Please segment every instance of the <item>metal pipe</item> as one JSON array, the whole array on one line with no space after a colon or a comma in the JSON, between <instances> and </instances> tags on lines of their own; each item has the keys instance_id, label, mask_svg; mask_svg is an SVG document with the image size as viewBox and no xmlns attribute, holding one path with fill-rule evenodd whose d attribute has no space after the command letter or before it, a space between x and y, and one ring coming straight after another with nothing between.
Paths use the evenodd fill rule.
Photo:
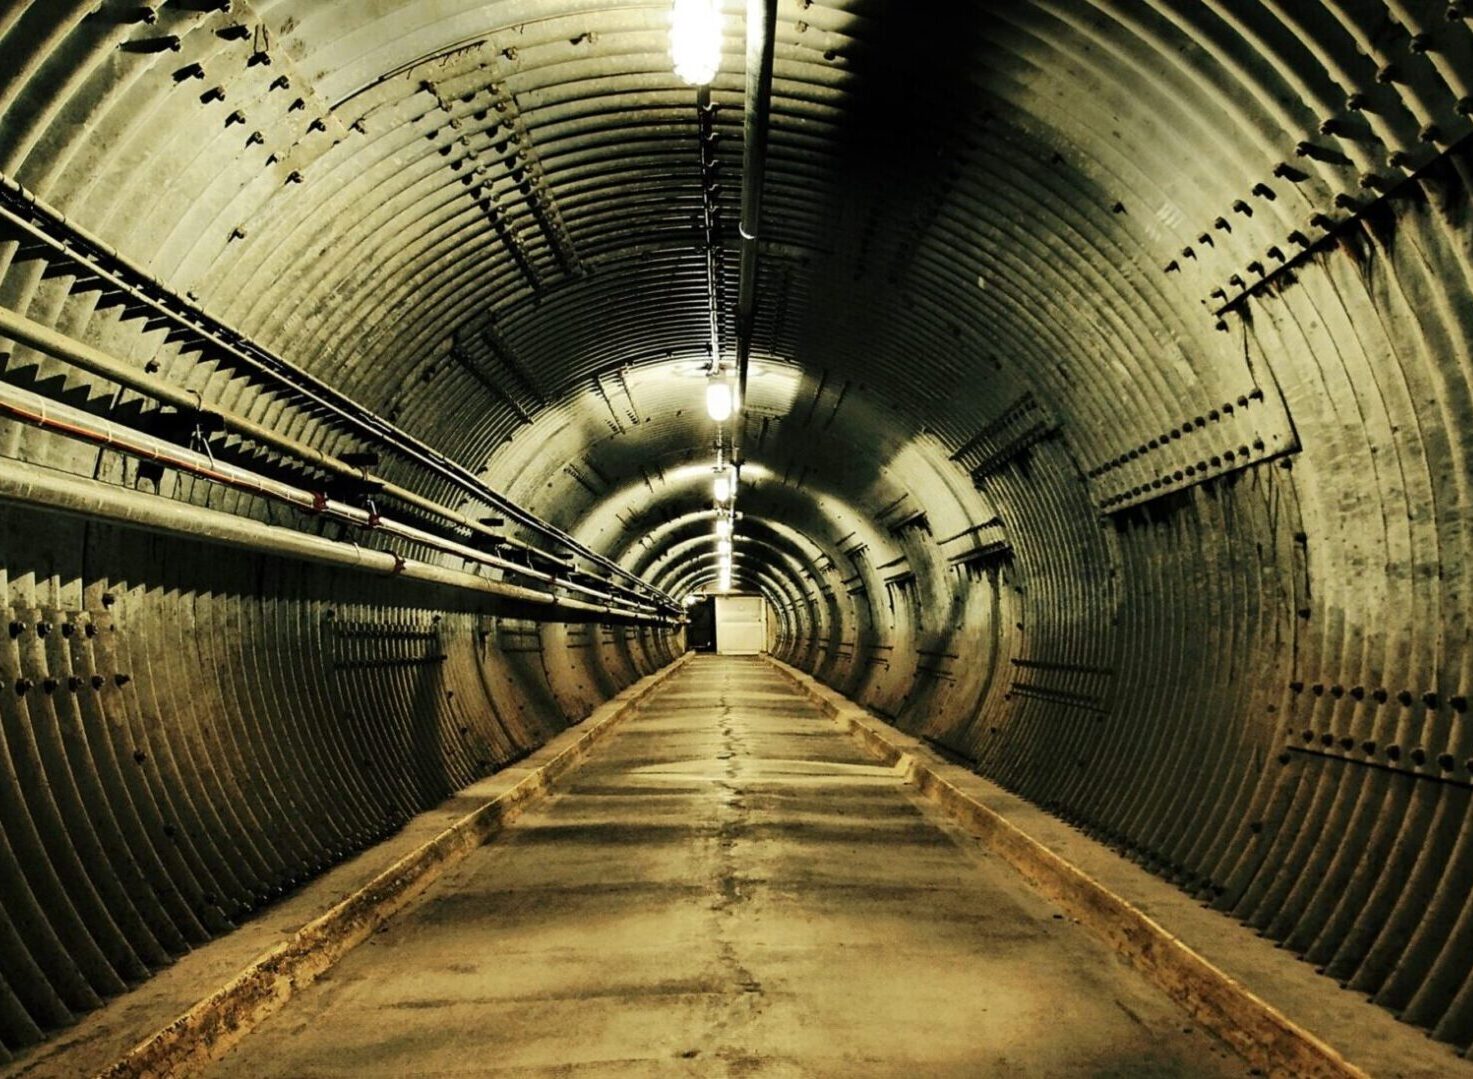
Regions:
<instances>
[{"instance_id":1,"label":"metal pipe","mask_svg":"<svg viewBox=\"0 0 1473 1079\"><path fill-rule=\"evenodd\" d=\"M5 307L0 307L0 335L184 412L194 411L218 421L224 428L244 438L298 460L325 473L376 485L388 496L429 515L441 518L469 531L518 548L551 557L534 546L503 536L453 509L404 488L298 440L280 434L259 423L226 410L203 408L199 397ZM642 598L651 590L658 599L658 589L632 589L610 582L612 590ZM59 414L59 406L38 397L33 401L55 415ZM161 440L160 446L173 446Z\"/></svg>"},{"instance_id":2,"label":"metal pipe","mask_svg":"<svg viewBox=\"0 0 1473 1079\"><path fill-rule=\"evenodd\" d=\"M405 559L393 554L305 533L19 461L10 458L0 470L0 501L140 530L240 548L272 556L283 556L482 593L504 602L538 606L557 613L580 616L578 620L636 620L630 614L606 607L484 578L472 573ZM671 623L665 618L641 620Z\"/></svg>"},{"instance_id":3,"label":"metal pipe","mask_svg":"<svg viewBox=\"0 0 1473 1079\"><path fill-rule=\"evenodd\" d=\"M16 386L0 383L0 415L49 431L162 464L170 468L295 507L304 512L340 520L357 527L380 532L493 568L605 600L612 599L597 590L571 582L559 582L555 577L367 511L177 446L166 440L105 420ZM642 618L656 611L652 606L615 601L608 609ZM397 554L384 552L397 561Z\"/></svg>"},{"instance_id":4,"label":"metal pipe","mask_svg":"<svg viewBox=\"0 0 1473 1079\"><path fill-rule=\"evenodd\" d=\"M737 398L739 407L745 407L752 340L755 327L762 199L764 186L771 104L775 43L776 0L747 0L747 30L743 181L740 227L741 251L737 313ZM739 471L744 461L742 448L744 421L740 417L733 425L733 457Z\"/></svg>"},{"instance_id":5,"label":"metal pipe","mask_svg":"<svg viewBox=\"0 0 1473 1079\"><path fill-rule=\"evenodd\" d=\"M197 308L102 241L51 208L11 178L0 173L0 217L38 243L56 251L58 259L84 266L88 274L135 299L140 307L148 309L208 345L209 349L287 389L370 439L384 445L488 505L525 528L555 542L640 591L650 594L661 604L678 613L678 603L611 560L584 546L566 533L526 511L482 483L472 472L288 361L273 354Z\"/></svg>"},{"instance_id":6,"label":"metal pipe","mask_svg":"<svg viewBox=\"0 0 1473 1079\"><path fill-rule=\"evenodd\" d=\"M362 470L351 466L330 455L231 412L206 408L199 394L178 387L8 308L0 306L0 335L186 413L191 412L220 421L225 428L251 441L296 458L322 471L339 476L363 477Z\"/></svg>"}]
</instances>

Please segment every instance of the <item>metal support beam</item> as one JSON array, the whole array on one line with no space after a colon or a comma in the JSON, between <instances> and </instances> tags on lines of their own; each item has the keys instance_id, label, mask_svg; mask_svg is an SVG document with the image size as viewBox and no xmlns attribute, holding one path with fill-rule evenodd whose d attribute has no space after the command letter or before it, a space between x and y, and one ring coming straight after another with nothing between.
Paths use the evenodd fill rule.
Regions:
<instances>
[{"instance_id":1,"label":"metal support beam","mask_svg":"<svg viewBox=\"0 0 1473 1079\"><path fill-rule=\"evenodd\" d=\"M752 340L755 327L762 199L765 177L774 59L776 0L747 0L746 91L744 121L744 152L741 220L741 253L737 317L737 378L738 402L745 407ZM742 448L744 421L739 417L733 426L733 458L739 470L744 461Z\"/></svg>"}]
</instances>

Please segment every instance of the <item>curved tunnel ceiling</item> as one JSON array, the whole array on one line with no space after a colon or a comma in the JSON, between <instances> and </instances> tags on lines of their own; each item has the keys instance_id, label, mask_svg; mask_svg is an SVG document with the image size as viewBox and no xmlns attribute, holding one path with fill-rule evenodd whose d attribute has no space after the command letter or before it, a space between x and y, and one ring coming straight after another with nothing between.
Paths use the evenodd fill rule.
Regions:
<instances>
[{"instance_id":1,"label":"curved tunnel ceiling","mask_svg":"<svg viewBox=\"0 0 1473 1079\"><path fill-rule=\"evenodd\" d=\"M1445 1041L1473 1045L1473 948L1469 606L1473 287L1469 208L1473 33L1462 2L1102 0L909 4L896 0L779 0L750 392L739 417L745 454L736 576L777 608L776 652L1268 934ZM701 405L710 329L702 207L714 206L718 336L723 360L735 362L744 103L743 4L727 0L724 63L711 88L704 169L699 98L670 72L667 3L588 0L162 0L152 3L11 3L0 15L0 165L10 206L36 197L164 288L399 427L587 547L679 596L710 582L708 467L718 432ZM3 306L322 453L350 455L372 440L291 394L205 352L19 239L3 243ZM5 379L101 416L138 408L116 387L17 344ZM10 423L0 429L6 457L83 476L117 479L106 452ZM386 455L383 477L472 519L489 510L466 483ZM622 636L576 682L592 701L672 649ZM573 628L485 628L468 609L455 630L500 644L540 633L544 652L585 643ZM197 483L176 490L180 501L280 524L264 502ZM421 611L434 610L393 585L361 596L363 612ZM317 612L318 580L285 574L280 599ZM469 764L427 781L427 792L475 773Z\"/></svg>"}]
</instances>

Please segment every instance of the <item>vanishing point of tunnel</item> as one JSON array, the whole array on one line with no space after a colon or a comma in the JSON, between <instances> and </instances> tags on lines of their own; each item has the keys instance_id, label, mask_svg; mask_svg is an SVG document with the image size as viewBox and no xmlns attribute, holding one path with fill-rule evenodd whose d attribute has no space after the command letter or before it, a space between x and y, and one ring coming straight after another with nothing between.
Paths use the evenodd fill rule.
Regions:
<instances>
[{"instance_id":1,"label":"vanishing point of tunnel","mask_svg":"<svg viewBox=\"0 0 1473 1079\"><path fill-rule=\"evenodd\" d=\"M1473 1076L1473 3L1432 0L0 0L0 1053L12 1076Z\"/></svg>"}]
</instances>

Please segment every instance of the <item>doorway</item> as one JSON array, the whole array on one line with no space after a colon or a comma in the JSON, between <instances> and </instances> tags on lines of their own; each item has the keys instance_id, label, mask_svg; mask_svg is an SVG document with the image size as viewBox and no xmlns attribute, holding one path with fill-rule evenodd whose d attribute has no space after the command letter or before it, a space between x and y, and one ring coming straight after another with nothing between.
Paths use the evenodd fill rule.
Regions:
<instances>
[{"instance_id":1,"label":"doorway","mask_svg":"<svg viewBox=\"0 0 1473 1079\"><path fill-rule=\"evenodd\" d=\"M721 655L755 655L766 651L766 614L764 597L757 595L720 595L715 598L716 650Z\"/></svg>"}]
</instances>

